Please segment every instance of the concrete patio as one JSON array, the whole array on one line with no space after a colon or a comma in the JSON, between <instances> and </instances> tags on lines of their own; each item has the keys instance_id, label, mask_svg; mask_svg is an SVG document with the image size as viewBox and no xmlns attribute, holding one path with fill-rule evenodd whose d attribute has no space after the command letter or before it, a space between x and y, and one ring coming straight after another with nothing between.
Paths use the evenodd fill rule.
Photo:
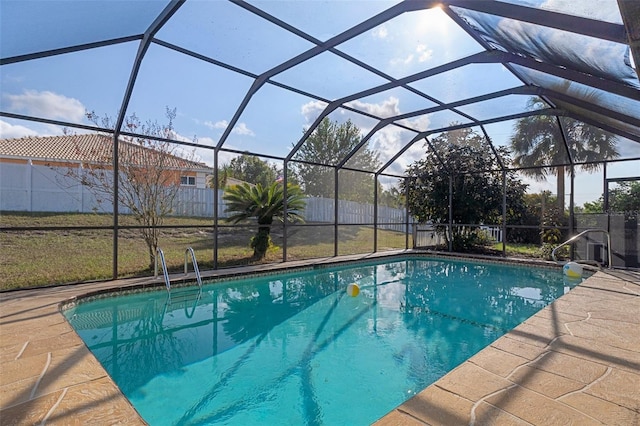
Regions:
<instances>
[{"instance_id":1,"label":"concrete patio","mask_svg":"<svg viewBox=\"0 0 640 426\"><path fill-rule=\"evenodd\" d=\"M489 424L522 425L589 425L593 424L640 425L640 276L631 273L599 272L417 395L379 420L378 425L485 425ZM59 308L61 302L91 292L125 288L151 282L148 278L8 292L0 294L0 419L1 425L145 424L61 314Z\"/></svg>"},{"instance_id":2,"label":"concrete patio","mask_svg":"<svg viewBox=\"0 0 640 426\"><path fill-rule=\"evenodd\" d=\"M490 424L525 425L640 425L640 277L618 273L616 277L599 271L580 285L501 338L379 421L377 425L486 425Z\"/></svg>"}]
</instances>

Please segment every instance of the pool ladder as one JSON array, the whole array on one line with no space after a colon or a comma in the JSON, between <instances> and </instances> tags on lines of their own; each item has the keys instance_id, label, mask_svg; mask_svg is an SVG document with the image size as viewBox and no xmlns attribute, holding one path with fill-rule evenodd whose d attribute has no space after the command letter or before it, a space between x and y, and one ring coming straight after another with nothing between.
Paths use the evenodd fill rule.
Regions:
<instances>
[{"instance_id":1,"label":"pool ladder","mask_svg":"<svg viewBox=\"0 0 640 426\"><path fill-rule=\"evenodd\" d=\"M562 247L571 244L584 235L594 232L599 232L605 234L607 241L607 260L608 264L607 266L610 270L612 267L611 240L609 232L603 229L594 228L583 231L576 235L554 248L551 254L554 261L557 261L556 255L556 251ZM600 262L599 261L600 267L604 266Z\"/></svg>"},{"instance_id":2,"label":"pool ladder","mask_svg":"<svg viewBox=\"0 0 640 426\"><path fill-rule=\"evenodd\" d=\"M201 289L202 285L202 282L200 273L196 258L194 251L191 247L188 247L185 252L184 274L187 275L188 271L188 256L190 255L192 262L198 285Z\"/></svg>"},{"instance_id":3,"label":"pool ladder","mask_svg":"<svg viewBox=\"0 0 640 426\"><path fill-rule=\"evenodd\" d=\"M171 285L167 268L164 253L162 249L158 247L157 250L157 254L155 258L154 277L157 278L158 276L158 258L160 261L163 273L164 280L167 290L170 295ZM184 270L185 276L188 272L188 259L189 255L190 255L196 277L197 282L200 289L202 288L202 281L194 250L190 247L188 247L185 252L185 261Z\"/></svg>"}]
</instances>

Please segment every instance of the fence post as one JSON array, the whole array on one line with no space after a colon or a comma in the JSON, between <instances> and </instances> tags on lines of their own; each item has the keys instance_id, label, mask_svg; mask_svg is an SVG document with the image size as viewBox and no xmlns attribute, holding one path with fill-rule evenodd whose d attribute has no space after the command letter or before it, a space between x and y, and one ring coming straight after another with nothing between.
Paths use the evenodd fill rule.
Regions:
<instances>
[{"instance_id":1,"label":"fence post","mask_svg":"<svg viewBox=\"0 0 640 426\"><path fill-rule=\"evenodd\" d=\"M25 186L27 191L27 211L32 212L32 195L33 191L32 184L33 166L32 161L30 158L28 161L28 166L26 169L26 182Z\"/></svg>"}]
</instances>

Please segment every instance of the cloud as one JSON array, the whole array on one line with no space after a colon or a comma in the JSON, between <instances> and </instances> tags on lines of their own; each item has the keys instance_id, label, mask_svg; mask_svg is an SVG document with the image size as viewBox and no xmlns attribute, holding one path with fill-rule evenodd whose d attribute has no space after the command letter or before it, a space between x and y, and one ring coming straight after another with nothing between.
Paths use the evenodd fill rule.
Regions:
<instances>
[{"instance_id":1,"label":"cloud","mask_svg":"<svg viewBox=\"0 0 640 426\"><path fill-rule=\"evenodd\" d=\"M228 125L229 124L227 120L222 120L217 122L207 121L204 122L204 125L212 129L225 129Z\"/></svg>"},{"instance_id":2,"label":"cloud","mask_svg":"<svg viewBox=\"0 0 640 426\"><path fill-rule=\"evenodd\" d=\"M11 111L20 111L33 116L52 119L58 119L70 122L77 123L83 122L85 115L86 108L79 100L62 95L49 91L45 91L25 90L23 94L15 95L8 94L4 96L9 102Z\"/></svg>"},{"instance_id":3,"label":"cloud","mask_svg":"<svg viewBox=\"0 0 640 426\"><path fill-rule=\"evenodd\" d=\"M232 133L240 135L255 136L255 134L252 130L247 127L246 123L240 122L233 128ZM207 121L203 124L208 127L212 129L226 129L230 123L226 120L222 120L214 123L211 121Z\"/></svg>"},{"instance_id":4,"label":"cloud","mask_svg":"<svg viewBox=\"0 0 640 426\"><path fill-rule=\"evenodd\" d=\"M384 24L377 27L371 31L373 38L379 39L383 39L387 38L388 34L388 30Z\"/></svg>"},{"instance_id":5,"label":"cloud","mask_svg":"<svg viewBox=\"0 0 640 426\"><path fill-rule=\"evenodd\" d=\"M363 111L382 118L392 117L401 114L399 106L399 99L392 96L380 103L368 103L357 100L347 103L347 106Z\"/></svg>"},{"instance_id":6,"label":"cloud","mask_svg":"<svg viewBox=\"0 0 640 426\"><path fill-rule=\"evenodd\" d=\"M399 121L399 123L415 130L422 131L426 131L430 129L431 122L428 113L427 115L423 115L413 118L409 118Z\"/></svg>"},{"instance_id":7,"label":"cloud","mask_svg":"<svg viewBox=\"0 0 640 426\"><path fill-rule=\"evenodd\" d=\"M23 126L19 125L13 125L4 121L0 120L0 137L4 139L17 138L28 136L37 136L38 132Z\"/></svg>"},{"instance_id":8,"label":"cloud","mask_svg":"<svg viewBox=\"0 0 640 426\"><path fill-rule=\"evenodd\" d=\"M414 58L414 54L408 54L406 57L402 58L393 58L390 60L390 64L395 66L396 65L408 65L412 63Z\"/></svg>"},{"instance_id":9,"label":"cloud","mask_svg":"<svg viewBox=\"0 0 640 426\"><path fill-rule=\"evenodd\" d=\"M196 137L195 139L196 143L203 145L214 147L216 146L217 142L213 139L209 137Z\"/></svg>"},{"instance_id":10,"label":"cloud","mask_svg":"<svg viewBox=\"0 0 640 426\"><path fill-rule=\"evenodd\" d=\"M429 49L427 45L423 44L418 44L415 48L413 52L409 53L404 57L398 57L390 59L390 64L394 66L401 65L411 65L415 61L422 63L428 61L432 58L434 53L433 49Z\"/></svg>"},{"instance_id":11,"label":"cloud","mask_svg":"<svg viewBox=\"0 0 640 426\"><path fill-rule=\"evenodd\" d=\"M232 132L233 133L241 135L255 136L255 133L245 125L247 124L242 122L237 124L234 128Z\"/></svg>"},{"instance_id":12,"label":"cloud","mask_svg":"<svg viewBox=\"0 0 640 426\"><path fill-rule=\"evenodd\" d=\"M305 119L308 124L312 123L320 114L325 109L328 104L324 102L320 101L312 101L305 104L301 106L301 113Z\"/></svg>"},{"instance_id":13,"label":"cloud","mask_svg":"<svg viewBox=\"0 0 640 426\"><path fill-rule=\"evenodd\" d=\"M357 100L346 104L353 108L373 115L382 118L394 117L402 114L400 107L398 98L391 96L380 103L368 103ZM428 115L424 115L412 118L400 120L399 123L416 130L423 131L428 130L431 123ZM358 120L359 116L355 114L351 114L350 119L362 129L369 131L370 123L362 123L362 120Z\"/></svg>"},{"instance_id":14,"label":"cloud","mask_svg":"<svg viewBox=\"0 0 640 426\"><path fill-rule=\"evenodd\" d=\"M378 103L370 103L357 100L347 103L346 105L358 110L383 118L392 117L401 114L398 98L392 96ZM320 114L326 108L327 104L321 101L311 101L301 106L301 113L308 124L312 123ZM363 116L359 114L350 112L343 109L340 113L345 122L348 118L365 133L371 128L371 120L363 121Z\"/></svg>"},{"instance_id":15,"label":"cloud","mask_svg":"<svg viewBox=\"0 0 640 426\"><path fill-rule=\"evenodd\" d=\"M422 44L420 44L416 47L416 51L418 54L418 61L420 62L424 62L432 58L433 54L433 50L432 49L428 49L426 45Z\"/></svg>"},{"instance_id":16,"label":"cloud","mask_svg":"<svg viewBox=\"0 0 640 426\"><path fill-rule=\"evenodd\" d=\"M49 124L30 122L27 127L25 126L14 124L0 120L0 138L18 138L28 136L56 136L63 135L67 131L75 132L73 129L65 129L65 127Z\"/></svg>"}]
</instances>

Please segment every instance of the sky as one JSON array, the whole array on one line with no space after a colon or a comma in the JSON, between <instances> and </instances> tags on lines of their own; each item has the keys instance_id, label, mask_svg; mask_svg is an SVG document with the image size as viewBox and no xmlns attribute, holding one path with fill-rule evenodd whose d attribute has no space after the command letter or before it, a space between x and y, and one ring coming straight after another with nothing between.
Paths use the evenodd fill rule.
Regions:
<instances>
[{"instance_id":1,"label":"sky","mask_svg":"<svg viewBox=\"0 0 640 426\"><path fill-rule=\"evenodd\" d=\"M177 139L215 147L254 82L254 77L312 48L313 44L229 2L188 0L155 37L248 72L247 76L176 52L153 43L144 57L127 110L144 120L166 121L165 108L176 108L175 130ZM85 112L114 118L120 110L139 42L135 41L3 66L0 70L1 111L89 125ZM142 33L167 3L162 1L25 1L1 0L0 55L4 57ZM339 50L396 78L402 78L485 50L437 8L405 13L337 46ZM224 144L225 148L284 158L327 104L321 100L265 83L252 97ZM323 42L396 4L392 1L353 0L324 1L320 0L284 1L269 0L248 2ZM326 52L274 76L272 80L331 101L385 83L385 79L347 61L332 52ZM409 84L444 103L520 86L521 82L500 64L473 64ZM349 107L383 118L437 105L405 89L398 88L352 101ZM615 0L591 0L583 2L564 0L511 0L518 3L621 23ZM460 112L482 119L525 111L529 96L511 95L480 105L460 106ZM367 147L378 152L382 163L388 162L416 133L389 125L372 136ZM0 117L0 135L5 138L39 135L59 135L65 130L61 127ZM417 131L441 128L453 122L466 123L470 119L449 110L405 119L401 124ZM379 121L341 108L328 115L332 121L353 121L365 136ZM417 143L390 166L387 172L400 175L406 166L424 154L423 143ZM514 125L513 121L485 126L495 145L507 145ZM590 188L575 196L586 201L599 197L602 175L580 176L581 187ZM637 164L610 168L608 174L624 176L640 175ZM623 155L640 157L640 145L627 140ZM546 189L555 192L555 182L531 182L530 192ZM197 157L212 166L213 150L197 149ZM235 155L222 153L219 161L226 163Z\"/></svg>"}]
</instances>

